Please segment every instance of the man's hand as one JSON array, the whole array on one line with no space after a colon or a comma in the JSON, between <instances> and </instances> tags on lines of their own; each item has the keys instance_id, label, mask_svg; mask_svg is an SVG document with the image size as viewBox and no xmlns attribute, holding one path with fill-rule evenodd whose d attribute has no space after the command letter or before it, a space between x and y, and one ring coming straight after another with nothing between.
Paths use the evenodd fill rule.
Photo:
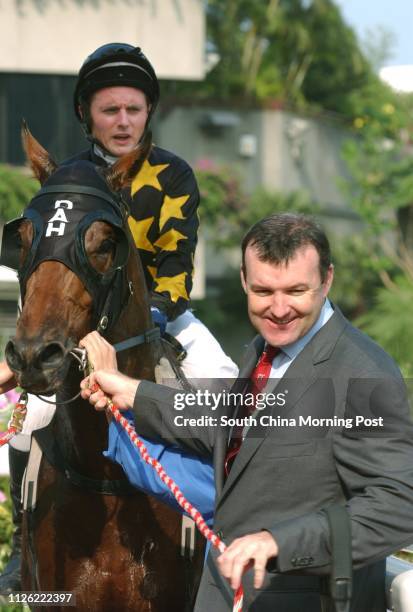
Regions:
<instances>
[{"instance_id":1,"label":"man's hand","mask_svg":"<svg viewBox=\"0 0 413 612\"><path fill-rule=\"evenodd\" d=\"M117 370L117 365L116 352L112 345L107 342L97 331L93 331L80 340L79 345L80 346L86 349L89 362L95 370L107 369L110 370Z\"/></svg>"},{"instance_id":2,"label":"man's hand","mask_svg":"<svg viewBox=\"0 0 413 612\"><path fill-rule=\"evenodd\" d=\"M17 382L13 373L5 361L0 363L0 394L6 393L8 391L16 387L17 386Z\"/></svg>"},{"instance_id":3,"label":"man's hand","mask_svg":"<svg viewBox=\"0 0 413 612\"><path fill-rule=\"evenodd\" d=\"M219 569L221 573L230 583L231 587L235 590L240 586L242 575L246 570L252 567L254 568L254 588L261 588L264 580L266 565L269 559L278 555L278 546L272 535L267 531L260 532L244 536L233 541L227 549L217 559Z\"/></svg>"},{"instance_id":4,"label":"man's hand","mask_svg":"<svg viewBox=\"0 0 413 612\"><path fill-rule=\"evenodd\" d=\"M111 370L99 370L94 372L88 377L81 382L81 395L83 399L87 400L94 406L96 410L104 410L107 406L109 396L117 408L124 410L131 408L133 405L136 392L140 381L121 374L118 370L113 369ZM95 383L101 388L96 391L92 391Z\"/></svg>"}]
</instances>

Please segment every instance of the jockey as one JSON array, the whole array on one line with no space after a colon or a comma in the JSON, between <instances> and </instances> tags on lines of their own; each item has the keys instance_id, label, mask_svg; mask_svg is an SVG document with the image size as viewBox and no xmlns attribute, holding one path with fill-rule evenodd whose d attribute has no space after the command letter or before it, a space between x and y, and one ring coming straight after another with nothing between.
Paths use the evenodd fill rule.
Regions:
<instances>
[{"instance_id":1,"label":"jockey","mask_svg":"<svg viewBox=\"0 0 413 612\"><path fill-rule=\"evenodd\" d=\"M237 367L225 354L213 336L188 308L192 283L194 254L197 241L199 192L193 172L186 162L172 153L153 144L150 154L124 195L130 206L129 225L144 268L145 276L151 299L151 308L154 322L178 340L188 352L182 366L187 378L229 378L237 376ZM113 164L119 157L132 151L148 129L159 100L159 85L154 69L140 49L127 44L111 43L100 47L87 57L80 70L74 94L74 110L91 144L89 148L66 162L82 159L90 160L97 165L105 166Z\"/></svg>"},{"instance_id":2,"label":"jockey","mask_svg":"<svg viewBox=\"0 0 413 612\"><path fill-rule=\"evenodd\" d=\"M153 321L160 327L161 333L167 332L178 340L188 354L181 365L187 378L236 378L238 369L206 327L195 317L188 307L192 285L194 253L197 241L199 192L193 172L186 162L172 153L153 144L150 154L124 195L130 206L129 225L144 268L145 277L150 294ZM120 157L132 151L146 133L159 100L159 84L154 69L139 47L121 43L110 43L100 47L87 57L79 72L74 94L74 110L90 143L89 148L63 163L84 159L90 160L98 166L110 166ZM52 418L54 407L35 398L29 398L29 408L22 434L15 436L9 445L9 459L14 526L13 549L9 562L0 578L0 592L4 593L20 590L20 550L22 509L20 499L21 480L27 462L31 432L46 425ZM5 363L0 363L0 394L14 387L16 383L12 374Z\"/></svg>"}]
</instances>

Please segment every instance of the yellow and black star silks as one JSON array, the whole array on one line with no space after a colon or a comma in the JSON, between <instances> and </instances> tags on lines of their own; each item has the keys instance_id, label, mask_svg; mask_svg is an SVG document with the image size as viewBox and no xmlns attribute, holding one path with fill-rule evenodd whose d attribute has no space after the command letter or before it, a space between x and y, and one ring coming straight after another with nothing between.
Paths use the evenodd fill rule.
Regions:
<instances>
[{"instance_id":1,"label":"yellow and black star silks","mask_svg":"<svg viewBox=\"0 0 413 612\"><path fill-rule=\"evenodd\" d=\"M158 147L153 146L139 173L134 178L130 187L124 190L124 196L130 206L129 226L142 262L148 288L151 293L151 304L165 312L169 320L173 320L187 309L192 286L194 253L197 241L199 193L196 181L192 170L186 162L172 153ZM87 160L99 166L106 166L106 161L102 156L97 154L93 146L62 163L71 163L77 160Z\"/></svg>"},{"instance_id":2,"label":"yellow and black star silks","mask_svg":"<svg viewBox=\"0 0 413 612\"><path fill-rule=\"evenodd\" d=\"M173 154L155 146L132 182L129 193L131 213L129 225L143 264L147 283L151 291L151 303L165 312L170 320L186 310L192 286L193 268L193 258L197 240L199 194L195 178L191 169L186 162Z\"/></svg>"}]
</instances>

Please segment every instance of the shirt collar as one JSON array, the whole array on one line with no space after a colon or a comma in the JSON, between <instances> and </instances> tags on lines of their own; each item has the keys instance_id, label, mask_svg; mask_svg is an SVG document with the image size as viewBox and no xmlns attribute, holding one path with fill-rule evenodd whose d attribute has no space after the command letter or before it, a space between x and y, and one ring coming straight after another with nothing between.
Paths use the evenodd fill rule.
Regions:
<instances>
[{"instance_id":1,"label":"shirt collar","mask_svg":"<svg viewBox=\"0 0 413 612\"><path fill-rule=\"evenodd\" d=\"M313 337L327 322L334 313L334 310L329 300L326 298L317 320L307 333L296 341L282 347L282 352L286 354L291 360L295 359L299 353L300 353Z\"/></svg>"}]
</instances>

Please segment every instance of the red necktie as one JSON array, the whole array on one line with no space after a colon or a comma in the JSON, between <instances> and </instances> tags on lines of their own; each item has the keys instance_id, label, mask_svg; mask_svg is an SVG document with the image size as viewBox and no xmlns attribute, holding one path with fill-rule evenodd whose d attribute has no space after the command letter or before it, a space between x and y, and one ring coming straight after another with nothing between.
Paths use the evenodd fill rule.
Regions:
<instances>
[{"instance_id":1,"label":"red necktie","mask_svg":"<svg viewBox=\"0 0 413 612\"><path fill-rule=\"evenodd\" d=\"M249 392L255 396L265 388L270 374L273 360L279 351L279 348L267 345L250 376L250 383ZM243 427L239 426L233 428L224 464L225 475L228 476L235 458L239 451L242 443L242 433ZM242 418L248 416L254 412L255 406L247 406L243 405L237 417Z\"/></svg>"}]
</instances>

